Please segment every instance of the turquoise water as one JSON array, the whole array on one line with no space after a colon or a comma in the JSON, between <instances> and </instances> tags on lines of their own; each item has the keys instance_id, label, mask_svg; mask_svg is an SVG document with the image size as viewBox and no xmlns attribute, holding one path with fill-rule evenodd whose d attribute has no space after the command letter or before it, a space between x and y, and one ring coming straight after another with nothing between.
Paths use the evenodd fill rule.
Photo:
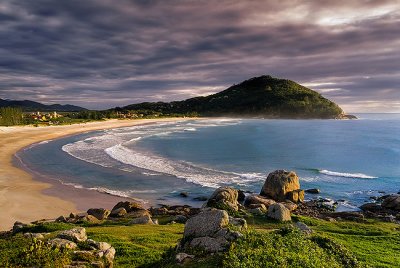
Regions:
<instances>
[{"instance_id":1,"label":"turquoise water","mask_svg":"<svg viewBox=\"0 0 400 268\"><path fill-rule=\"evenodd\" d=\"M400 114L360 114L358 120L281 120L217 119L157 124L94 132L39 144L20 152L19 156L28 167L39 173L61 181L74 187L102 191L121 196L139 197L152 203L189 203L193 205L202 205L191 198L209 195L216 187L228 185L252 192L259 192L267 174L276 169L294 170L299 176L302 188L319 188L322 193L318 196L341 200L341 209L354 209L374 196L400 191ZM189 192L189 198L180 198L179 193L183 191ZM316 198L314 194L306 198Z\"/></svg>"}]
</instances>

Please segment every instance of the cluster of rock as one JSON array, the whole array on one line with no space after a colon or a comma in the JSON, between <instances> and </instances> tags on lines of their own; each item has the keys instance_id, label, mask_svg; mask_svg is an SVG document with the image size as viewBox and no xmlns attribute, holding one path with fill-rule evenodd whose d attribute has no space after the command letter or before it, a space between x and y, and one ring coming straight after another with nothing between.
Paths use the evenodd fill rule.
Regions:
<instances>
[{"instance_id":1,"label":"cluster of rock","mask_svg":"<svg viewBox=\"0 0 400 268\"><path fill-rule=\"evenodd\" d=\"M360 208L364 213L367 217L371 217L393 222L400 222L400 194L395 194L391 195L385 195L376 199L376 202L371 203L367 203L361 206Z\"/></svg>"},{"instance_id":2,"label":"cluster of rock","mask_svg":"<svg viewBox=\"0 0 400 268\"><path fill-rule=\"evenodd\" d=\"M223 187L216 190L210 197L205 206L223 209L227 209L229 211L236 211L249 212L258 215L266 215L271 218L280 221L290 221L291 217L290 212L295 210L297 208L298 204L304 201L304 190L301 190L298 176L294 172L290 172L283 170L278 170L269 174L261 190L260 194L253 194L246 196L241 196L241 192L235 189L228 187Z\"/></svg>"},{"instance_id":3,"label":"cluster of rock","mask_svg":"<svg viewBox=\"0 0 400 268\"><path fill-rule=\"evenodd\" d=\"M186 260L195 257L184 252L198 252L213 253L223 251L228 248L231 243L242 236L242 232L247 229L247 223L245 219L232 217L228 215L248 215L248 213L266 216L279 221L291 221L291 212L297 208L297 204L304 200L304 191L300 189L299 179L295 173L282 170L278 170L269 174L260 193L261 194L251 194L247 196L241 191L228 187L222 187L215 190L207 201L203 206L200 213L189 218L185 224L184 235L177 249L179 253L176 256L177 262L182 263ZM305 232L309 233L312 231L307 226L301 225L298 228Z\"/></svg>"},{"instance_id":4,"label":"cluster of rock","mask_svg":"<svg viewBox=\"0 0 400 268\"><path fill-rule=\"evenodd\" d=\"M24 236L28 238L35 238L43 241L53 248L72 250L72 258L74 261L65 268L84 267L112 267L116 251L111 245L105 242L98 242L87 238L86 232L85 228L79 227L72 229L63 231L57 234L55 238L51 239L47 239L50 233L24 233ZM82 244L85 247L80 248Z\"/></svg>"},{"instance_id":5,"label":"cluster of rock","mask_svg":"<svg viewBox=\"0 0 400 268\"><path fill-rule=\"evenodd\" d=\"M116 221L125 220L123 221L130 220L125 224L158 224L157 220L153 220L150 211L144 208L141 203L128 201L121 201L114 206L111 211L107 209L101 208L94 208L88 209L86 213L82 213L78 214L71 213L69 217L61 216L56 219L56 222L77 223L90 223L95 224L100 223L105 220Z\"/></svg>"}]
</instances>

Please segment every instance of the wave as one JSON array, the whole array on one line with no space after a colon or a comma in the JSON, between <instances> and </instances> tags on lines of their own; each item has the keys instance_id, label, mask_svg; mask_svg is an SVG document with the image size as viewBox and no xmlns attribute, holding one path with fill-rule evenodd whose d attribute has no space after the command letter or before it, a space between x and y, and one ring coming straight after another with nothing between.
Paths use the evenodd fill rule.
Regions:
<instances>
[{"instance_id":1,"label":"wave","mask_svg":"<svg viewBox=\"0 0 400 268\"><path fill-rule=\"evenodd\" d=\"M146 152L135 151L120 144L111 147L104 150L109 156L118 161L125 164L149 171L152 175L156 173L173 176L183 179L189 182L212 188L217 188L223 185L237 184L245 186L250 182L254 182L259 181L265 177L260 173L238 173L221 171L199 166L185 161L172 160Z\"/></svg>"},{"instance_id":2,"label":"wave","mask_svg":"<svg viewBox=\"0 0 400 268\"><path fill-rule=\"evenodd\" d=\"M66 186L70 186L77 189L81 189L99 192L99 193L103 193L119 197L130 198L132 198L133 193L134 194L144 194L148 193L152 194L158 192L155 190L129 190L127 191L115 190L104 187L97 186L91 187L84 187L83 185L76 183L65 182L62 180L58 180L61 184ZM136 196L135 199L137 199Z\"/></svg>"},{"instance_id":3,"label":"wave","mask_svg":"<svg viewBox=\"0 0 400 268\"><path fill-rule=\"evenodd\" d=\"M330 176L342 177L351 178L371 179L373 179L378 178L373 176L372 176L361 173L344 173L332 171L327 170L323 169L325 170L318 170L319 173Z\"/></svg>"}]
</instances>

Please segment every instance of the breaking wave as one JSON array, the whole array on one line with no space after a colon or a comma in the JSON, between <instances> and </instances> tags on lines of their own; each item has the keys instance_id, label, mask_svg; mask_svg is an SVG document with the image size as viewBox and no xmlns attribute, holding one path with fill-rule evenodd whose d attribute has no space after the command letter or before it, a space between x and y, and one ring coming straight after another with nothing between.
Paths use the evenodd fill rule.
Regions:
<instances>
[{"instance_id":1,"label":"breaking wave","mask_svg":"<svg viewBox=\"0 0 400 268\"><path fill-rule=\"evenodd\" d=\"M319 170L319 173L324 174L330 176L342 177L351 178L371 179L374 179L378 177L371 176L361 173L344 173L332 171L326 170Z\"/></svg>"}]
</instances>

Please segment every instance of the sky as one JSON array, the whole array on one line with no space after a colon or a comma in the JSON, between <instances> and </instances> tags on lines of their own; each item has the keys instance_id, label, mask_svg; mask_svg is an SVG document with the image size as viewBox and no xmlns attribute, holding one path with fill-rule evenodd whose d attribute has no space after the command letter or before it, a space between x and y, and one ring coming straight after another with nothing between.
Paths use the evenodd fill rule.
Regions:
<instances>
[{"instance_id":1,"label":"sky","mask_svg":"<svg viewBox=\"0 0 400 268\"><path fill-rule=\"evenodd\" d=\"M124 0L36 0L32 1L10 0L0 0L0 99L28 99L46 103L74 104L93 109L103 109L146 101L170 101L214 93L252 77L266 75L293 80L318 92L337 103L347 112L400 112L400 0L385 1L349 0L304 1L288 0L271 1L179 0L142 1Z\"/></svg>"}]
</instances>

